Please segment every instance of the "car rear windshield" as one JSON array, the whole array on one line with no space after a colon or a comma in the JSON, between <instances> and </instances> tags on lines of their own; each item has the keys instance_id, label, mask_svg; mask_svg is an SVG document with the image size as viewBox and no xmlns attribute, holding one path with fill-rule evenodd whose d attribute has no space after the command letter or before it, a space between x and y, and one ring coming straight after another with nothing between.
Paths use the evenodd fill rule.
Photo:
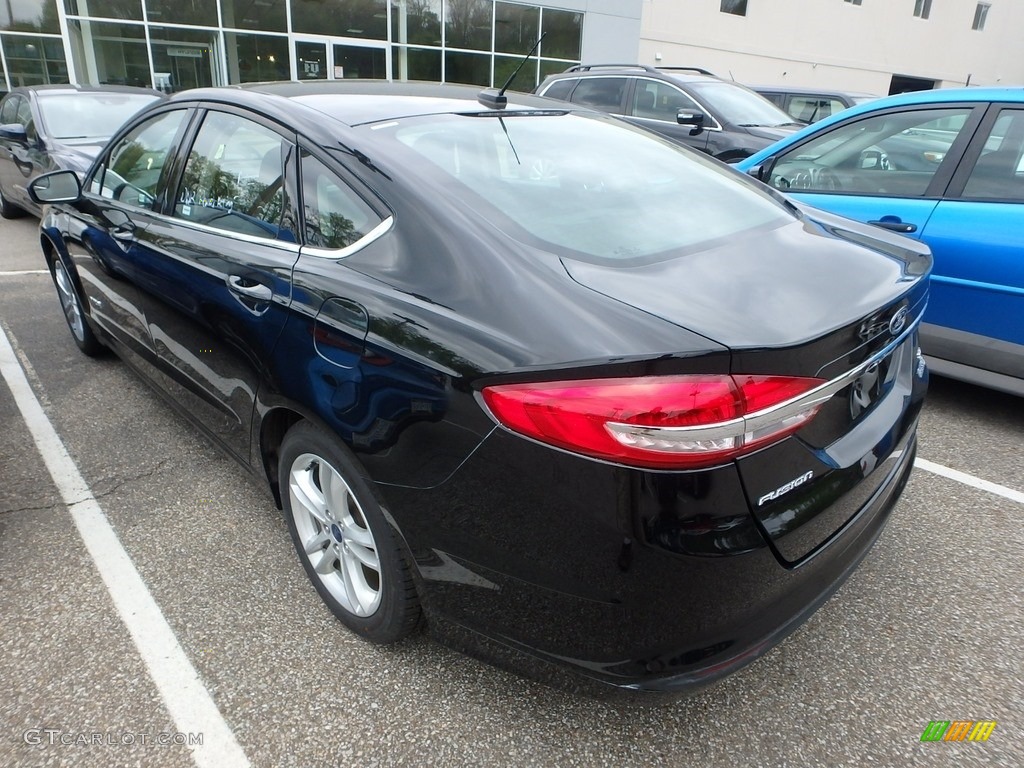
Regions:
<instances>
[{"instance_id":1,"label":"car rear windshield","mask_svg":"<svg viewBox=\"0 0 1024 768\"><path fill-rule=\"evenodd\" d=\"M511 114L501 117L438 115L377 124L370 129L388 142L391 158L426 175L431 188L455 194L457 205L483 216L508 234L538 240L541 247L563 249L601 259L631 259L695 248L760 227L780 225L793 219L782 204L718 162L607 117L575 114Z\"/></svg>"},{"instance_id":2,"label":"car rear windshield","mask_svg":"<svg viewBox=\"0 0 1024 768\"><path fill-rule=\"evenodd\" d=\"M147 94L86 92L70 94L38 94L38 104L48 132L53 138L62 140L92 138L109 139L127 119L159 97Z\"/></svg>"}]
</instances>

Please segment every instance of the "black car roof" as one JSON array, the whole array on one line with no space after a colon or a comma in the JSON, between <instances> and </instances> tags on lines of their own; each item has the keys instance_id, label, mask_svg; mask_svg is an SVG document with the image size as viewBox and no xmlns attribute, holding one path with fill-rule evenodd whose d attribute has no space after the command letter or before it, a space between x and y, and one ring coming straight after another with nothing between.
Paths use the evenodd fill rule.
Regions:
<instances>
[{"instance_id":1,"label":"black car roof","mask_svg":"<svg viewBox=\"0 0 1024 768\"><path fill-rule=\"evenodd\" d=\"M291 81L260 83L220 88L195 89L176 94L171 101L188 101L201 100L243 104L250 107L275 112L294 110L294 104L300 104L349 126L430 114L494 112L476 100L482 89L478 86L445 85L434 83L402 82L393 83L377 80L346 80L301 82ZM509 102L504 111L572 109L563 103L527 94L508 91Z\"/></svg>"}]
</instances>

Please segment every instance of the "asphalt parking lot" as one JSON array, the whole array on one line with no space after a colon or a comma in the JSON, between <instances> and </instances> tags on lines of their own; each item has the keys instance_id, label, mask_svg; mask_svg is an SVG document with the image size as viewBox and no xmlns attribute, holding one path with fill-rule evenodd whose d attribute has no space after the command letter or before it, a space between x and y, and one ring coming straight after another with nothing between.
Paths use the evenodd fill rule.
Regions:
<instances>
[{"instance_id":1,"label":"asphalt parking lot","mask_svg":"<svg viewBox=\"0 0 1024 768\"><path fill-rule=\"evenodd\" d=\"M292 551L283 519L264 492L115 358L88 360L73 346L37 245L36 220L0 221L0 328L11 344L0 393L0 766L422 766L785 766L1024 765L1024 400L951 381L934 378L920 429L920 464L877 546L835 597L785 642L739 673L675 705L650 709L585 699L510 675L440 646L425 635L391 648L371 647L348 633L321 604ZM932 720L996 720L988 742L920 742L921 733ZM36 445L10 377L19 369L60 441ZM147 589L132 592L136 571ZM117 540L102 537L106 518ZM68 456L54 464L61 443ZM135 640L127 627L143 628Z\"/></svg>"}]
</instances>

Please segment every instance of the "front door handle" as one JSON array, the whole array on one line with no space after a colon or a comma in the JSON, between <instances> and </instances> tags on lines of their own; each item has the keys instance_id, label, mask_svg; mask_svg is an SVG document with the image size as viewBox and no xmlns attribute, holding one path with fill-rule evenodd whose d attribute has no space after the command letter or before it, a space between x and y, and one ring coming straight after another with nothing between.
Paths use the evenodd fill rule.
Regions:
<instances>
[{"instance_id":1,"label":"front door handle","mask_svg":"<svg viewBox=\"0 0 1024 768\"><path fill-rule=\"evenodd\" d=\"M109 232L110 236L119 242L126 243L133 241L135 237L135 227L129 223L129 225L112 228Z\"/></svg>"},{"instance_id":2,"label":"front door handle","mask_svg":"<svg viewBox=\"0 0 1024 768\"><path fill-rule=\"evenodd\" d=\"M915 224L903 222L898 216L883 216L880 220L869 220L867 223L895 232L903 234L909 234L917 231L917 227Z\"/></svg>"},{"instance_id":3,"label":"front door handle","mask_svg":"<svg viewBox=\"0 0 1024 768\"><path fill-rule=\"evenodd\" d=\"M231 290L246 297L259 301L268 302L272 300L273 296L273 292L271 288L249 278L231 274L228 278L228 283Z\"/></svg>"}]
</instances>

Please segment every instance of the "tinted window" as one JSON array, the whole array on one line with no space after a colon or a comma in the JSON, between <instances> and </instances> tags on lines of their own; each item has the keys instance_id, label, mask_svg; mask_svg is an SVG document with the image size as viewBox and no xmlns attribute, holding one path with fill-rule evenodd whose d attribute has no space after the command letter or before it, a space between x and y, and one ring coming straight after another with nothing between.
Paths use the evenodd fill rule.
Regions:
<instances>
[{"instance_id":1,"label":"tinted window","mask_svg":"<svg viewBox=\"0 0 1024 768\"><path fill-rule=\"evenodd\" d=\"M583 78L571 96L573 102L612 112L619 112L627 80L626 78L616 77L618 78Z\"/></svg>"},{"instance_id":2,"label":"tinted window","mask_svg":"<svg viewBox=\"0 0 1024 768\"><path fill-rule=\"evenodd\" d=\"M565 79L553 83L543 94L546 97L556 99L567 100L572 88L578 81L578 79Z\"/></svg>"},{"instance_id":3,"label":"tinted window","mask_svg":"<svg viewBox=\"0 0 1024 768\"><path fill-rule=\"evenodd\" d=\"M696 97L714 111L718 119L741 126L775 126L792 122L791 116L757 94L743 87L724 81L693 82L690 86Z\"/></svg>"},{"instance_id":4,"label":"tinted window","mask_svg":"<svg viewBox=\"0 0 1024 768\"><path fill-rule=\"evenodd\" d=\"M186 112L182 110L175 110L150 118L137 126L113 146L104 165L97 171L90 188L93 193L145 208L154 208L158 195L158 188L163 170Z\"/></svg>"},{"instance_id":5,"label":"tinted window","mask_svg":"<svg viewBox=\"0 0 1024 768\"><path fill-rule=\"evenodd\" d=\"M987 138L983 152L972 171L963 193L965 197L985 199L1024 200L1024 110L1004 110L996 121L990 134Z\"/></svg>"},{"instance_id":6,"label":"tinted window","mask_svg":"<svg viewBox=\"0 0 1024 768\"><path fill-rule=\"evenodd\" d=\"M381 219L350 187L309 153L303 151L301 159L301 169L305 239L306 244L317 247L331 249L343 248L359 240L380 223Z\"/></svg>"},{"instance_id":7,"label":"tinted window","mask_svg":"<svg viewBox=\"0 0 1024 768\"><path fill-rule=\"evenodd\" d=\"M633 100L633 116L654 119L675 123L677 115L680 110L698 110L696 103L674 86L660 82L640 79L636 82Z\"/></svg>"},{"instance_id":8,"label":"tinted window","mask_svg":"<svg viewBox=\"0 0 1024 768\"><path fill-rule=\"evenodd\" d=\"M970 114L970 109L932 108L880 114L844 123L785 153L773 167L770 182L778 188L878 195L922 196Z\"/></svg>"},{"instance_id":9,"label":"tinted window","mask_svg":"<svg viewBox=\"0 0 1024 768\"><path fill-rule=\"evenodd\" d=\"M699 158L642 130L629 128L609 118L571 114L556 116L507 116L502 119L434 115L374 127L375 136L390 143L385 149L417 178L409 182L433 195L444 195L455 207L479 215L511 236L534 242L538 247L607 259L627 259L665 253L792 220L781 205L711 159Z\"/></svg>"},{"instance_id":10,"label":"tinted window","mask_svg":"<svg viewBox=\"0 0 1024 768\"><path fill-rule=\"evenodd\" d=\"M238 116L211 111L206 116L193 144L175 200L174 215L187 220L238 233L270 238L282 238L281 223L287 204L284 182L284 160L289 145L276 132Z\"/></svg>"}]
</instances>

